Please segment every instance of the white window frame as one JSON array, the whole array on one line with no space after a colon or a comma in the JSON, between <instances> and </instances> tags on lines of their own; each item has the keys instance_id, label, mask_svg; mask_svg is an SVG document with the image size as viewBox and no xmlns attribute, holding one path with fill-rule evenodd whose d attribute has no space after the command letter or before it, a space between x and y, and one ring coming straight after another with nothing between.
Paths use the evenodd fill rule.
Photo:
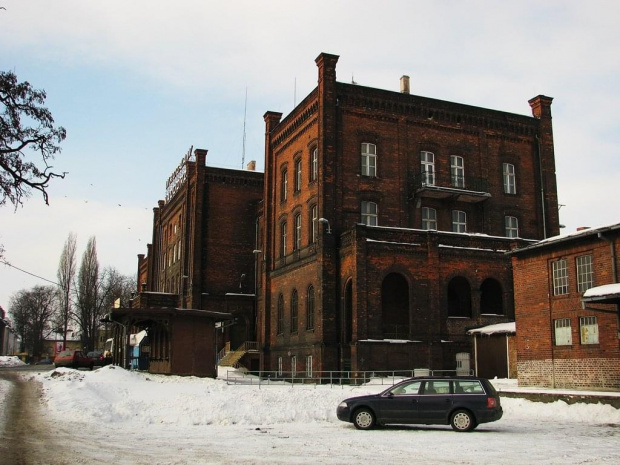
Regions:
<instances>
[{"instance_id":1,"label":"white window frame","mask_svg":"<svg viewBox=\"0 0 620 465\"><path fill-rule=\"evenodd\" d=\"M287 200L288 182L288 174L287 169L283 169L282 171L281 169L281 199L283 202Z\"/></svg>"},{"instance_id":2,"label":"white window frame","mask_svg":"<svg viewBox=\"0 0 620 465\"><path fill-rule=\"evenodd\" d=\"M570 318L563 318L554 320L554 325L555 345L558 346L572 345L572 338L571 323Z\"/></svg>"},{"instance_id":3,"label":"white window frame","mask_svg":"<svg viewBox=\"0 0 620 465\"><path fill-rule=\"evenodd\" d=\"M504 193L509 194L516 194L516 178L515 165L508 163L503 163L503 173Z\"/></svg>"},{"instance_id":4,"label":"white window frame","mask_svg":"<svg viewBox=\"0 0 620 465\"><path fill-rule=\"evenodd\" d=\"M513 216L505 216L505 236L509 238L518 238L519 234L518 219Z\"/></svg>"},{"instance_id":5,"label":"white window frame","mask_svg":"<svg viewBox=\"0 0 620 465\"><path fill-rule=\"evenodd\" d=\"M282 257L286 255L287 251L287 222L283 221L280 226L281 228L281 255Z\"/></svg>"},{"instance_id":6,"label":"white window frame","mask_svg":"<svg viewBox=\"0 0 620 465\"><path fill-rule=\"evenodd\" d=\"M313 368L312 363L313 365L313 359L312 355L308 355L307 357L306 355L306 377L311 378L313 375Z\"/></svg>"},{"instance_id":7,"label":"white window frame","mask_svg":"<svg viewBox=\"0 0 620 465\"><path fill-rule=\"evenodd\" d=\"M377 203L370 201L362 201L361 206L361 220L363 224L370 226L378 226L378 207Z\"/></svg>"},{"instance_id":8,"label":"white window frame","mask_svg":"<svg viewBox=\"0 0 620 465\"><path fill-rule=\"evenodd\" d=\"M278 357L278 375L281 376L283 372L283 359L282 357Z\"/></svg>"},{"instance_id":9,"label":"white window frame","mask_svg":"<svg viewBox=\"0 0 620 465\"><path fill-rule=\"evenodd\" d=\"M437 213L436 209L428 207L422 207L422 229L427 230L437 230Z\"/></svg>"},{"instance_id":10,"label":"white window frame","mask_svg":"<svg viewBox=\"0 0 620 465\"><path fill-rule=\"evenodd\" d=\"M318 176L318 147L315 147L312 151L311 158L311 162L310 181L312 182L317 180Z\"/></svg>"},{"instance_id":11,"label":"white window frame","mask_svg":"<svg viewBox=\"0 0 620 465\"><path fill-rule=\"evenodd\" d=\"M295 192L299 192L301 191L302 181L302 162L301 158L300 158L295 161Z\"/></svg>"},{"instance_id":12,"label":"white window frame","mask_svg":"<svg viewBox=\"0 0 620 465\"><path fill-rule=\"evenodd\" d=\"M467 233L467 217L466 212L458 210L452 210L452 231L459 233Z\"/></svg>"},{"instance_id":13,"label":"white window frame","mask_svg":"<svg viewBox=\"0 0 620 465\"><path fill-rule=\"evenodd\" d=\"M465 188L465 182L464 161L463 157L455 155L450 155L451 165L451 176L452 186L458 188Z\"/></svg>"},{"instance_id":14,"label":"white window frame","mask_svg":"<svg viewBox=\"0 0 620 465\"><path fill-rule=\"evenodd\" d=\"M365 142L361 144L361 174L364 176L373 177L377 177L377 149L376 144Z\"/></svg>"},{"instance_id":15,"label":"white window frame","mask_svg":"<svg viewBox=\"0 0 620 465\"><path fill-rule=\"evenodd\" d=\"M318 215L318 209L317 205L312 205L311 210L311 217L312 221L311 230L311 243L315 243L317 239L317 235Z\"/></svg>"},{"instance_id":16,"label":"white window frame","mask_svg":"<svg viewBox=\"0 0 620 465\"><path fill-rule=\"evenodd\" d=\"M422 184L428 186L435 186L435 160L434 153L426 151L421 151L421 164Z\"/></svg>"},{"instance_id":17,"label":"white window frame","mask_svg":"<svg viewBox=\"0 0 620 465\"><path fill-rule=\"evenodd\" d=\"M582 293L589 289L593 287L593 276L592 255L589 254L576 257L576 265L577 287L578 292Z\"/></svg>"},{"instance_id":18,"label":"white window frame","mask_svg":"<svg viewBox=\"0 0 620 465\"><path fill-rule=\"evenodd\" d=\"M300 250L301 248L302 236L302 218L301 213L297 213L299 214L296 214L294 219L295 223L295 231L294 246L294 250Z\"/></svg>"},{"instance_id":19,"label":"white window frame","mask_svg":"<svg viewBox=\"0 0 620 465\"><path fill-rule=\"evenodd\" d=\"M599 331L597 317L595 316L589 316L585 317L579 317L580 333L580 341L582 345L599 344Z\"/></svg>"},{"instance_id":20,"label":"white window frame","mask_svg":"<svg viewBox=\"0 0 620 465\"><path fill-rule=\"evenodd\" d=\"M294 354L292 357L291 355L291 377L295 377L297 373L297 358Z\"/></svg>"},{"instance_id":21,"label":"white window frame","mask_svg":"<svg viewBox=\"0 0 620 465\"><path fill-rule=\"evenodd\" d=\"M555 296L568 294L568 267L566 259L561 259L552 262L552 267L553 289Z\"/></svg>"}]
</instances>

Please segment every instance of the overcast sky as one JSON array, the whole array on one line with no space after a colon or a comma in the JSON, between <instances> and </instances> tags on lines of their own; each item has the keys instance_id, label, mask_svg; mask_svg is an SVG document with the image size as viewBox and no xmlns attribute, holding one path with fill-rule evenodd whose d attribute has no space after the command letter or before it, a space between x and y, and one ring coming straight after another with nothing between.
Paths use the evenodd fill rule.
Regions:
<instances>
[{"instance_id":1,"label":"overcast sky","mask_svg":"<svg viewBox=\"0 0 620 465\"><path fill-rule=\"evenodd\" d=\"M322 51L338 55L337 80L397 91L401 74L411 75L411 94L532 116L527 100L541 93L554 98L552 107L560 216L566 234L580 227L617 223L620 219L614 201L620 179L620 27L620 1L448 1L386 0L381 2L324 0L301 2L286 0L246 1L76 0L0 0L0 63L0 68L47 92L46 106L69 134L53 164L56 171L68 171L66 179L52 182L49 208L36 193L16 212L10 205L0 208L0 244L4 244L6 259L15 266L54 282L63 245L70 231L78 235L78 263L90 236L96 236L100 266L112 266L129 275L136 275L137 257L151 241L152 210L165 195L166 181L190 147L208 149L207 165L238 169L242 168L245 95L247 100L245 163L254 158L263 171L264 113L270 110L286 114L316 86L317 70L314 60ZM8 309L9 297L19 290L46 282L0 263L0 306Z\"/></svg>"}]
</instances>

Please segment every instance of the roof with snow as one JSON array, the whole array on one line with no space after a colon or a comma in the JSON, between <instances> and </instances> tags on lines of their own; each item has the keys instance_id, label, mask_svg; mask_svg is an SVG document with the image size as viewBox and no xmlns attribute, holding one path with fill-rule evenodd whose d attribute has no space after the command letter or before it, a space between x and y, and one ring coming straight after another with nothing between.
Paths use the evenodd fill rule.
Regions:
<instances>
[{"instance_id":1,"label":"roof with snow","mask_svg":"<svg viewBox=\"0 0 620 465\"><path fill-rule=\"evenodd\" d=\"M510 322L506 323L502 323L490 325L466 331L468 335L486 335L488 336L496 334L516 334L516 326L515 322Z\"/></svg>"},{"instance_id":2,"label":"roof with snow","mask_svg":"<svg viewBox=\"0 0 620 465\"><path fill-rule=\"evenodd\" d=\"M591 288L586 291L583 296L582 301L585 302L612 303L620 304L620 283L611 284L603 285Z\"/></svg>"}]
</instances>

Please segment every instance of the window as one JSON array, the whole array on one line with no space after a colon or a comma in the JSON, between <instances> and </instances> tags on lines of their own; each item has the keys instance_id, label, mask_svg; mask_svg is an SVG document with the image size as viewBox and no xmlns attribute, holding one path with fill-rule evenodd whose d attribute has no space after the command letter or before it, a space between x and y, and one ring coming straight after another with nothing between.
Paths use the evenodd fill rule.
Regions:
<instances>
[{"instance_id":1,"label":"window","mask_svg":"<svg viewBox=\"0 0 620 465\"><path fill-rule=\"evenodd\" d=\"M311 152L311 160L310 181L312 182L316 181L318 176L318 148L315 147Z\"/></svg>"},{"instance_id":2,"label":"window","mask_svg":"<svg viewBox=\"0 0 620 465\"><path fill-rule=\"evenodd\" d=\"M466 213L462 211L454 210L452 213L452 232L463 233L467 232L466 221Z\"/></svg>"},{"instance_id":3,"label":"window","mask_svg":"<svg viewBox=\"0 0 620 465\"><path fill-rule=\"evenodd\" d=\"M296 334L298 325L298 295L297 290L293 290L291 298L291 332Z\"/></svg>"},{"instance_id":4,"label":"window","mask_svg":"<svg viewBox=\"0 0 620 465\"><path fill-rule=\"evenodd\" d=\"M505 236L511 238L515 238L519 237L518 224L518 218L511 216L505 216Z\"/></svg>"},{"instance_id":5,"label":"window","mask_svg":"<svg viewBox=\"0 0 620 465\"><path fill-rule=\"evenodd\" d=\"M562 259L552 263L553 286L554 290L554 295L559 295L568 294L568 282L567 263L567 259Z\"/></svg>"},{"instance_id":6,"label":"window","mask_svg":"<svg viewBox=\"0 0 620 465\"><path fill-rule=\"evenodd\" d=\"M299 192L301 190L302 178L302 164L301 159L297 159L295 163L295 179L294 186L295 192Z\"/></svg>"},{"instance_id":7,"label":"window","mask_svg":"<svg viewBox=\"0 0 620 465\"><path fill-rule=\"evenodd\" d=\"M399 396L402 395L418 395L419 391L422 381L413 381L408 383L399 385L391 390L390 393L391 394Z\"/></svg>"},{"instance_id":8,"label":"window","mask_svg":"<svg viewBox=\"0 0 620 465\"><path fill-rule=\"evenodd\" d=\"M576 258L576 264L577 282L578 292L582 293L594 286L593 285L593 278L592 259L592 255L584 255Z\"/></svg>"},{"instance_id":9,"label":"window","mask_svg":"<svg viewBox=\"0 0 620 465\"><path fill-rule=\"evenodd\" d=\"M361 174L365 176L376 177L377 161L376 145L371 143L361 143L361 154L362 172Z\"/></svg>"},{"instance_id":10,"label":"window","mask_svg":"<svg viewBox=\"0 0 620 465\"><path fill-rule=\"evenodd\" d=\"M295 231L294 246L294 250L300 250L301 248L302 229L302 220L301 215L300 213L295 215Z\"/></svg>"},{"instance_id":11,"label":"window","mask_svg":"<svg viewBox=\"0 0 620 465\"><path fill-rule=\"evenodd\" d=\"M503 163L503 174L504 188L504 192L508 194L516 194L516 179L515 168L513 164Z\"/></svg>"},{"instance_id":12,"label":"window","mask_svg":"<svg viewBox=\"0 0 620 465\"><path fill-rule=\"evenodd\" d=\"M311 210L311 243L315 243L317 238L318 210L316 205L312 205Z\"/></svg>"},{"instance_id":13,"label":"window","mask_svg":"<svg viewBox=\"0 0 620 465\"><path fill-rule=\"evenodd\" d=\"M314 288L311 284L308 289L307 300L306 324L306 329L309 330L314 329L314 319L315 303Z\"/></svg>"},{"instance_id":14,"label":"window","mask_svg":"<svg viewBox=\"0 0 620 465\"><path fill-rule=\"evenodd\" d=\"M371 202L363 201L361 205L361 220L363 224L371 226L377 226L378 223L377 218L377 203Z\"/></svg>"},{"instance_id":15,"label":"window","mask_svg":"<svg viewBox=\"0 0 620 465\"><path fill-rule=\"evenodd\" d=\"M437 230L437 214L436 209L432 208L424 207L422 209L422 229L427 230Z\"/></svg>"},{"instance_id":16,"label":"window","mask_svg":"<svg viewBox=\"0 0 620 465\"><path fill-rule=\"evenodd\" d=\"M426 395L445 394L450 394L450 381L426 381L425 384L424 390L422 394Z\"/></svg>"},{"instance_id":17,"label":"window","mask_svg":"<svg viewBox=\"0 0 620 465\"><path fill-rule=\"evenodd\" d=\"M287 200L287 189L288 185L287 174L287 169L283 169L281 172L281 201L283 202Z\"/></svg>"},{"instance_id":18,"label":"window","mask_svg":"<svg viewBox=\"0 0 620 465\"><path fill-rule=\"evenodd\" d=\"M278 357L278 375L281 376L283 372L283 362L282 357Z\"/></svg>"},{"instance_id":19,"label":"window","mask_svg":"<svg viewBox=\"0 0 620 465\"><path fill-rule=\"evenodd\" d=\"M464 161L462 156L451 155L450 159L451 161L451 181L453 187L461 188L465 188L464 165Z\"/></svg>"},{"instance_id":20,"label":"window","mask_svg":"<svg viewBox=\"0 0 620 465\"><path fill-rule=\"evenodd\" d=\"M558 319L554 320L555 332L555 345L572 345L572 339L570 319L566 318L564 319Z\"/></svg>"},{"instance_id":21,"label":"window","mask_svg":"<svg viewBox=\"0 0 620 465\"><path fill-rule=\"evenodd\" d=\"M287 222L285 221L281 223L281 247L280 254L282 257L286 255L287 249Z\"/></svg>"},{"instance_id":22,"label":"window","mask_svg":"<svg viewBox=\"0 0 620 465\"><path fill-rule=\"evenodd\" d=\"M313 359L312 355L308 355L310 356L306 356L306 376L310 378L313 376L313 369L312 365Z\"/></svg>"},{"instance_id":23,"label":"window","mask_svg":"<svg viewBox=\"0 0 620 465\"><path fill-rule=\"evenodd\" d=\"M282 334L283 332L284 320L284 301L283 296L281 293L278 298L277 309L277 334Z\"/></svg>"},{"instance_id":24,"label":"window","mask_svg":"<svg viewBox=\"0 0 620 465\"><path fill-rule=\"evenodd\" d=\"M422 181L423 185L434 186L435 184L435 161L433 152L421 151L421 167Z\"/></svg>"},{"instance_id":25,"label":"window","mask_svg":"<svg viewBox=\"0 0 620 465\"><path fill-rule=\"evenodd\" d=\"M597 317L593 316L587 317L580 317L579 321L580 325L580 336L581 344L599 344L599 335L598 328Z\"/></svg>"},{"instance_id":26,"label":"window","mask_svg":"<svg viewBox=\"0 0 620 465\"><path fill-rule=\"evenodd\" d=\"M296 376L297 360L296 356L291 356L291 376L294 377Z\"/></svg>"}]
</instances>

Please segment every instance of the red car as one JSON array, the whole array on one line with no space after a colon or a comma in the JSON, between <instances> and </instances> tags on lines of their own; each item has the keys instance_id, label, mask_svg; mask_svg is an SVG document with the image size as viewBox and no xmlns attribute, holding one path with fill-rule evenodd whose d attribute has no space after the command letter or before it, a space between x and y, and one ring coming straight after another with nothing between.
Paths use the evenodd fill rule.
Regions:
<instances>
[{"instance_id":1,"label":"red car","mask_svg":"<svg viewBox=\"0 0 620 465\"><path fill-rule=\"evenodd\" d=\"M92 370L94 365L94 361L81 351L77 350L64 350L56 355L54 362L55 367L65 367L77 369L82 368L88 368Z\"/></svg>"}]
</instances>

